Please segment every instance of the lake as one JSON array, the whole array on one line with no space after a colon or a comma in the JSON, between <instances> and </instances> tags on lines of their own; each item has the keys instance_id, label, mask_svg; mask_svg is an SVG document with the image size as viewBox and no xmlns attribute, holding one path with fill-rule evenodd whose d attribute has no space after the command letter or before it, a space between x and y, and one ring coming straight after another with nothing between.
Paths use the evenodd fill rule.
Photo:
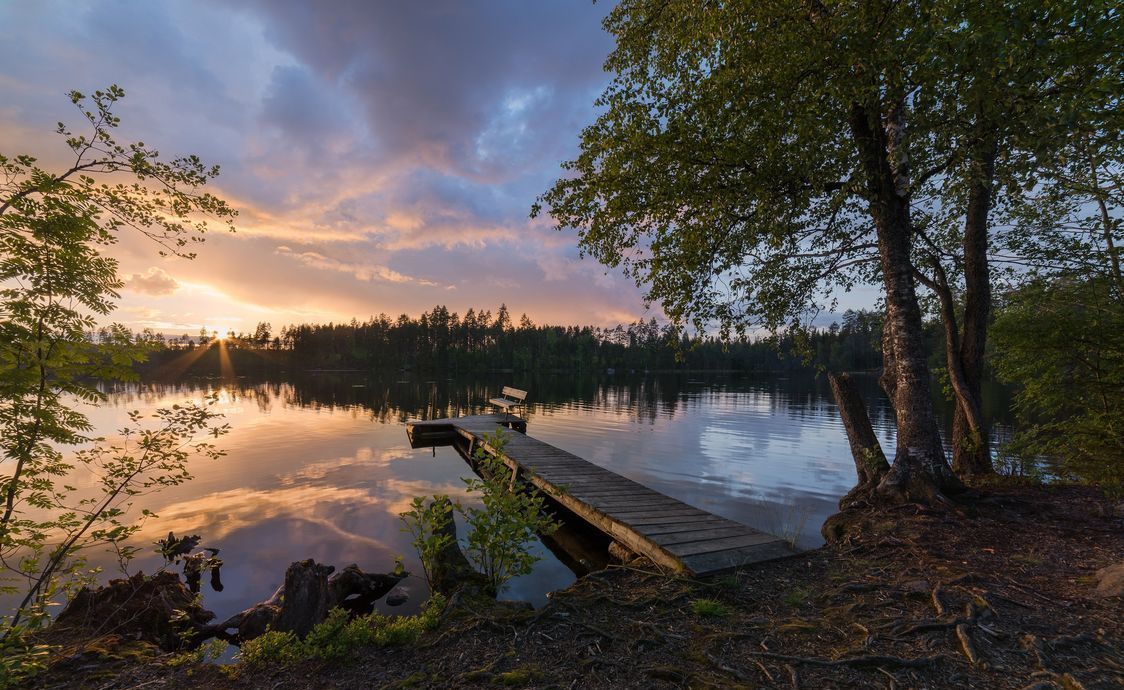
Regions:
<instances>
[{"instance_id":1,"label":"lake","mask_svg":"<svg viewBox=\"0 0 1124 690\"><path fill-rule=\"evenodd\" d=\"M856 480L848 445L826 382L823 378L714 375L501 376L467 379L431 379L409 375L377 379L349 372L269 379L201 379L106 386L107 403L86 411L101 434L124 425L129 410L149 411L218 391L221 411L233 430L218 442L228 455L217 461L194 461L195 480L143 499L160 517L149 521L135 543L147 545L170 532L202 535L202 545L222 549L224 592L214 593L204 583L204 604L222 619L273 594L290 562L310 558L342 568L352 562L369 571L390 571L398 555L414 575L403 583L412 595L409 604L383 612L412 613L427 595L421 568L398 516L415 496L443 493L471 502L461 479L471 472L453 447L410 449L404 421L489 411L486 401L505 384L529 390L528 434L694 506L813 547L821 543L819 527ZM540 542L532 547L542 558L531 575L513 580L503 596L542 604L548 592L572 583L576 574ZM873 376L857 376L876 430L889 456L894 442L891 411ZM160 564L156 555L145 555L132 565L150 572Z\"/></svg>"}]
</instances>

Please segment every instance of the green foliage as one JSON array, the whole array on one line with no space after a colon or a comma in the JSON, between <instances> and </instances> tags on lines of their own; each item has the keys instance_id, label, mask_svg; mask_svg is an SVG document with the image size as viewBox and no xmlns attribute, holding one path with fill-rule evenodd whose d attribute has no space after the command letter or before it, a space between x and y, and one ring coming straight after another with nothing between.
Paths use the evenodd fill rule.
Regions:
<instances>
[{"instance_id":1,"label":"green foliage","mask_svg":"<svg viewBox=\"0 0 1124 690\"><path fill-rule=\"evenodd\" d=\"M1044 457L1056 461L1049 466L1064 478L1096 483L1112 495L1124 495L1124 329L1124 273L1121 268L1121 232L1124 217L1124 140L1120 136L1124 115L1117 106L1086 119L1062 134L1064 148L1040 173L1040 178L1020 194L1012 214L1017 221L1010 233L1018 252L1028 258L1023 274L1006 291L994 325L996 373L1018 386L1015 401L1019 422L1018 432L1000 454L1013 473L1035 476Z\"/></svg>"},{"instance_id":2,"label":"green foliage","mask_svg":"<svg viewBox=\"0 0 1124 690\"><path fill-rule=\"evenodd\" d=\"M1124 302L1107 279L1074 277L1037 280L1012 294L999 313L994 328L997 354L996 369L1003 378L1018 384L1015 401L1020 423L1018 433L1004 452L1019 459L1021 464L1030 464L1035 456L1055 458L1063 475L1099 485L1111 494L1124 495L1124 338Z\"/></svg>"},{"instance_id":3,"label":"green foliage","mask_svg":"<svg viewBox=\"0 0 1124 690\"><path fill-rule=\"evenodd\" d=\"M372 645L382 647L407 645L416 642L424 632L434 629L447 602L441 594L434 594L427 601L420 614L413 616L384 616L378 613L351 618L346 610L338 608L331 610L326 620L315 626L303 641L291 632L268 631L260 637L245 642L236 658L247 669L265 668L277 665L289 666L308 660L343 662L354 658L359 650Z\"/></svg>"},{"instance_id":4,"label":"green foliage","mask_svg":"<svg viewBox=\"0 0 1124 690\"><path fill-rule=\"evenodd\" d=\"M786 604L793 607L798 607L804 604L807 600L809 596L808 590L799 587L791 590L786 593L783 599Z\"/></svg>"},{"instance_id":5,"label":"green foliage","mask_svg":"<svg viewBox=\"0 0 1124 690\"><path fill-rule=\"evenodd\" d=\"M166 662L169 666L176 667L186 665L193 665L211 662L218 660L226 650L228 643L220 639L213 639L200 645L196 649L180 653L173 656Z\"/></svg>"},{"instance_id":6,"label":"green foliage","mask_svg":"<svg viewBox=\"0 0 1124 690\"><path fill-rule=\"evenodd\" d=\"M453 518L454 504L446 495L432 496L432 504L428 506L424 497L414 497L411 503L411 509L399 515L405 526L403 531L409 532L413 538L412 543L419 556L427 583L432 590L433 584L433 565L441 553L453 543L453 536L446 531L446 527Z\"/></svg>"},{"instance_id":7,"label":"green foliage","mask_svg":"<svg viewBox=\"0 0 1124 690\"><path fill-rule=\"evenodd\" d=\"M550 535L560 526L545 513L545 497L533 489L523 490L512 483L512 471L501 459L506 438L501 428L492 434L487 436L475 452L474 459L480 478L464 478L468 489L479 493L483 503L483 509L474 508L462 509L468 528L466 555L484 575L494 593L499 593L510 578L530 573L538 558L526 547L537 538L537 534Z\"/></svg>"},{"instance_id":8,"label":"green foliage","mask_svg":"<svg viewBox=\"0 0 1124 690\"><path fill-rule=\"evenodd\" d=\"M122 543L139 527L126 515L138 496L189 480L187 461L196 455L215 457L221 454L212 444L195 441L201 434L222 435L227 427L214 425L213 400L160 410L147 422L135 412L113 439L90 438L91 425L75 404L95 404L102 399L95 380L131 378L131 365L144 357L147 343L116 324L103 328L98 343L90 337L100 318L110 315L120 286L116 261L104 254L122 230L134 230L159 244L161 253L190 258L189 244L201 242L210 216L229 222L235 213L222 201L200 189L219 172L191 156L164 163L156 151L140 143L118 143L113 134L119 123L111 108L125 93L114 85L88 98L75 91L69 95L90 127L89 134L75 135L60 122L57 130L73 153L72 166L58 173L41 169L31 155L0 156L0 470L0 593L23 595L11 614L0 619L0 640L14 644L25 632L47 622L46 607L97 574L86 567L82 553L94 547L111 547L124 563L134 552ZM109 181L115 176L132 180L128 183Z\"/></svg>"},{"instance_id":9,"label":"green foliage","mask_svg":"<svg viewBox=\"0 0 1124 690\"><path fill-rule=\"evenodd\" d=\"M498 594L511 578L530 573L539 558L527 549L539 534L550 535L560 526L544 512L546 498L535 490L522 488L512 481L512 472L501 459L506 438L501 428L494 433L486 436L474 453L473 462L480 477L462 478L468 489L479 494L484 508L467 507L444 496L434 496L430 504L424 497L414 497L409 511L399 514L413 538L413 544L418 553L430 585L434 559L452 543L452 537L443 529L453 517L454 510L464 516L468 527L465 555L484 576L493 594Z\"/></svg>"},{"instance_id":10,"label":"green foliage","mask_svg":"<svg viewBox=\"0 0 1124 690\"><path fill-rule=\"evenodd\" d=\"M264 634L243 643L236 657L244 666L251 669L268 667L274 665L282 666L295 664L304 659L304 649L300 639L291 631L284 632L271 630L267 630Z\"/></svg>"},{"instance_id":11,"label":"green foliage","mask_svg":"<svg viewBox=\"0 0 1124 690\"><path fill-rule=\"evenodd\" d=\"M718 618L723 618L729 616L731 612L727 606L716 600L707 598L702 598L691 601L691 608L694 614L701 617Z\"/></svg>"},{"instance_id":12,"label":"green foliage","mask_svg":"<svg viewBox=\"0 0 1124 690\"><path fill-rule=\"evenodd\" d=\"M799 325L832 301L836 290L878 280L882 270L873 229L890 197L905 204L916 257L912 271L934 257L955 269L960 255L968 187L978 181L1005 197L1033 182L1033 171L1053 160L1060 134L1098 113L1119 108L1120 15L1105 1L987 3L917 0L889 3L696 2L692 0L638 0L615 5L604 22L617 44L605 65L614 77L597 103L602 114L582 132L579 157L563 165L566 172L532 207L532 215L548 210L559 229L577 229L582 250L605 265L623 267L676 324L721 325L724 334Z\"/></svg>"},{"instance_id":13,"label":"green foliage","mask_svg":"<svg viewBox=\"0 0 1124 690\"><path fill-rule=\"evenodd\" d=\"M0 690L4 690L21 686L25 680L46 668L51 649L47 646L30 642L19 636L12 636L5 639L0 639Z\"/></svg>"},{"instance_id":14,"label":"green foliage","mask_svg":"<svg viewBox=\"0 0 1124 690\"><path fill-rule=\"evenodd\" d=\"M127 516L135 497L189 480L188 462L195 457L220 458L224 453L213 444L196 438L204 433L217 438L227 432L228 425L214 426L213 420L221 416L211 409L217 401L216 395L200 403L190 402L154 412L155 425L147 425L138 411L129 413L131 425L120 430L118 440L93 439L94 445L73 452L73 465L58 459L49 469L64 475L78 466L93 479L92 486L82 489L67 485L55 486L53 482L29 482L32 491L20 498L37 511L24 513L18 500L11 519L4 524L0 550L0 561L10 572L0 580L6 593L23 592L23 597L13 614L2 619L4 637L17 632L20 627L35 628L48 622L47 608L57 593L70 594L76 587L92 583L96 571L86 570L84 553L95 548L113 548L123 565L136 551L125 543L153 513L143 509L138 518ZM13 580L24 585L21 590L10 584Z\"/></svg>"}]
</instances>

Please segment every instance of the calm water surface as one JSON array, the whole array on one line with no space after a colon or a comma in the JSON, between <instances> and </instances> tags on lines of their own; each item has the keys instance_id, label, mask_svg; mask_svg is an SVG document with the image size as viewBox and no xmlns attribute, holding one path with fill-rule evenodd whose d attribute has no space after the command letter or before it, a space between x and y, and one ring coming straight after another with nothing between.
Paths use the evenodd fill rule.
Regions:
<instances>
[{"instance_id":1,"label":"calm water surface","mask_svg":"<svg viewBox=\"0 0 1124 690\"><path fill-rule=\"evenodd\" d=\"M856 479L846 439L825 381L810 378L770 378L678 376L496 378L471 380L369 379L359 374L328 374L281 380L195 380L171 384L147 383L107 388L109 403L87 412L102 434L125 424L128 410L146 411L219 391L222 411L233 430L219 441L228 454L223 460L194 462L195 480L145 499L159 517L148 523L136 543L149 543L169 532L202 535L202 544L222 549L224 592L214 593L204 584L204 604L223 618L268 597L280 583L288 563L309 557L341 568L353 562L370 571L389 571L399 555L413 574L422 572L398 517L414 496L445 493L470 501L460 480L471 471L453 448L410 449L404 421L487 411L486 400L506 384L530 390L527 433L696 507L780 535L796 535L802 546L819 545L819 527ZM533 547L542 558L533 574L513 581L503 596L543 603L547 592L569 585L576 575L542 544ZM892 415L873 377L858 377L878 435L888 452L893 449ZM409 605L383 611L411 612L426 598L424 579L412 576L404 583L412 594ZM133 565L149 572L160 563L149 555Z\"/></svg>"}]
</instances>

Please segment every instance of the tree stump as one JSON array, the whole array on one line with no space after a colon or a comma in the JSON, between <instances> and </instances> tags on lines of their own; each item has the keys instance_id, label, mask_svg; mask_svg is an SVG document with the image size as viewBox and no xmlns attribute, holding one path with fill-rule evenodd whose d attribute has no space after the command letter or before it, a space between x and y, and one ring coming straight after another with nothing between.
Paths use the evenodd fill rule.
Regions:
<instances>
[{"instance_id":1,"label":"tree stump","mask_svg":"<svg viewBox=\"0 0 1124 690\"><path fill-rule=\"evenodd\" d=\"M291 631L303 638L318 623L325 619L333 603L333 599L327 578L334 570L334 566L317 564L312 558L290 564L285 574L284 595L277 627L281 631Z\"/></svg>"}]
</instances>

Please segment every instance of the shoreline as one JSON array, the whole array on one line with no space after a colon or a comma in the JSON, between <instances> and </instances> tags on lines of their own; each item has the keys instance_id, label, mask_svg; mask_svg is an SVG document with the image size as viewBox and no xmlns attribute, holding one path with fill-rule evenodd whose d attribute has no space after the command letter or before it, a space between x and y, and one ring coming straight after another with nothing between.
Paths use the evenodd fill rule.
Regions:
<instances>
[{"instance_id":1,"label":"shoreline","mask_svg":"<svg viewBox=\"0 0 1124 690\"><path fill-rule=\"evenodd\" d=\"M891 687L1097 688L1124 682L1124 619L1120 597L1098 597L1096 570L1124 560L1124 506L1086 487L1003 483L968 494L956 503L956 517L907 505L884 512L849 515L849 538L800 555L700 581L662 575L650 563L634 562L594 573L557 592L540 610L513 609L485 615L464 606L447 611L438 627L410 646L362 649L345 663L312 662L253 671L205 664L168 665L169 654L134 652L131 658L106 656L98 664L66 662L34 680L36 687L182 687L190 685L220 688L433 687L755 687L812 688L828 686Z\"/></svg>"}]
</instances>

